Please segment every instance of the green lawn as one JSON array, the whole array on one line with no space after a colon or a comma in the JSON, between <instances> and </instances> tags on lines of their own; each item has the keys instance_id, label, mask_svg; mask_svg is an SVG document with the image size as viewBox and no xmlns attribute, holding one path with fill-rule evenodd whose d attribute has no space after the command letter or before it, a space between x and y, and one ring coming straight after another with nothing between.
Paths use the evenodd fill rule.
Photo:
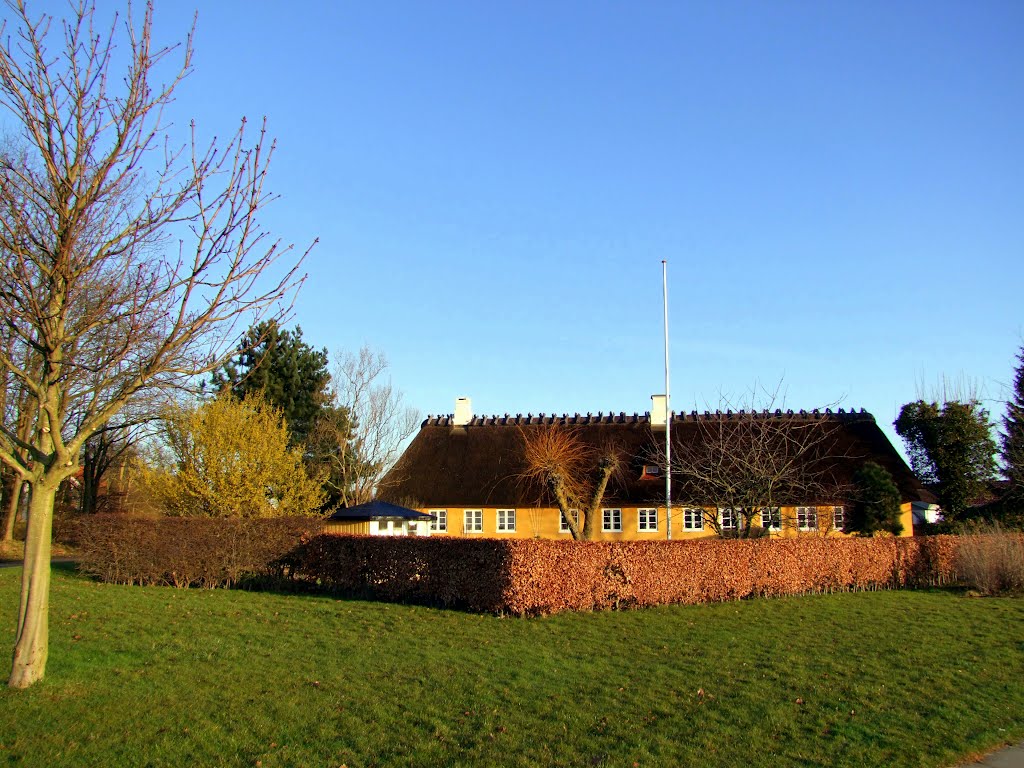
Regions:
<instances>
[{"instance_id":1,"label":"green lawn","mask_svg":"<svg viewBox=\"0 0 1024 768\"><path fill-rule=\"evenodd\" d=\"M433 609L305 596L109 586L55 568L51 610L51 655L46 681L24 692L0 691L0 765L77 766L290 766L461 765L942 766L1024 736L1024 599L971 599L952 592L875 592L527 619L500 618ZM11 648L20 571L4 568L0 573L0 617Z\"/></svg>"}]
</instances>

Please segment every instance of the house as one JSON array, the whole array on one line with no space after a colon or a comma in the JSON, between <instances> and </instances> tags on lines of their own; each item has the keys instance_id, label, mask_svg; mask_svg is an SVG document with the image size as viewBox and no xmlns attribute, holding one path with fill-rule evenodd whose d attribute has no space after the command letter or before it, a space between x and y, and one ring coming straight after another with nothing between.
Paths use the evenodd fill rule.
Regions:
<instances>
[{"instance_id":1,"label":"house","mask_svg":"<svg viewBox=\"0 0 1024 768\"><path fill-rule=\"evenodd\" d=\"M382 481L383 497L401 502L431 516L430 531L432 535L570 539L569 529L546 484L529 481L524 455L525 439L533 430L567 429L589 446L614 445L620 456L619 471L611 478L601 503L595 538L603 540L682 539L726 535L736 526L736 512L711 502L694 483L674 482L671 518L666 528L665 480L658 448L665 444L665 408L642 414L473 416L467 398L459 398L455 414L427 418L403 455ZM772 426L786 434L817 427L828 431L827 451L814 458L826 479L809 499L779 488L776 506L751 513L762 533L775 536L840 535L849 509L853 475L865 461L874 461L889 471L900 491L904 535L913 535L913 503L934 501L868 413L842 410L675 414L670 428L676 452L710 439L711 430L750 423Z\"/></svg>"},{"instance_id":2,"label":"house","mask_svg":"<svg viewBox=\"0 0 1024 768\"><path fill-rule=\"evenodd\" d=\"M323 530L326 533L343 534L365 534L377 536L403 536L414 535L425 536L430 535L431 515L376 499L371 501L348 508L340 509L326 519Z\"/></svg>"}]
</instances>

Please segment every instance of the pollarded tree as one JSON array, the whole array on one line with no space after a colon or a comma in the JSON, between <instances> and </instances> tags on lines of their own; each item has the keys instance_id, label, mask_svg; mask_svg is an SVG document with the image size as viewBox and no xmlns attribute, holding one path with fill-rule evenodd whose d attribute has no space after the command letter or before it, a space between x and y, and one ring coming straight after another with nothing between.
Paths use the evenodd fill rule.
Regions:
<instances>
[{"instance_id":1,"label":"pollarded tree","mask_svg":"<svg viewBox=\"0 0 1024 768\"><path fill-rule=\"evenodd\" d=\"M558 508L574 540L592 540L599 529L601 514L601 504L609 482L621 465L621 452L614 444L594 445L582 439L577 430L557 425L521 426L521 434L524 445L524 469L521 476L524 481L539 483L547 492Z\"/></svg>"},{"instance_id":2,"label":"pollarded tree","mask_svg":"<svg viewBox=\"0 0 1024 768\"><path fill-rule=\"evenodd\" d=\"M306 473L301 448L289 446L289 434L280 410L269 405L257 391L237 401L228 392L197 406L171 408L164 418L161 436L166 449L164 467L143 467L141 480L155 503L171 515L213 517L264 517L316 514L324 501L320 477L311 478Z\"/></svg>"},{"instance_id":3,"label":"pollarded tree","mask_svg":"<svg viewBox=\"0 0 1024 768\"><path fill-rule=\"evenodd\" d=\"M901 519L901 497L900 492L891 475L886 469L874 462L865 462L856 472L854 476L853 506L845 528L846 532L854 532L863 535L872 535L879 532L887 532L898 536L903 530Z\"/></svg>"},{"instance_id":4,"label":"pollarded tree","mask_svg":"<svg viewBox=\"0 0 1024 768\"><path fill-rule=\"evenodd\" d=\"M950 400L942 403L919 400L904 405L893 426L905 442L913 470L923 482L936 484L939 501L948 519L961 517L972 500L977 498L985 491L987 482L994 476L996 446L991 434L988 413L977 400L966 401Z\"/></svg>"},{"instance_id":5,"label":"pollarded tree","mask_svg":"<svg viewBox=\"0 0 1024 768\"><path fill-rule=\"evenodd\" d=\"M230 355L238 326L286 314L297 285L297 264L275 264L287 251L260 229L257 215L272 197L264 188L273 147L265 142L265 128L253 142L242 125L225 143L203 144L194 128L181 147L169 142L162 114L192 66L191 34L184 46L154 47L151 2L141 16L113 22L106 31L95 28L95 7L89 2L72 5L66 22L30 13L24 0L8 0L8 23L0 50L0 103L8 115L7 127L25 150L16 163L0 157L0 320L11 334L13 348L0 353L0 367L29 393L33 423L28 439L6 417L0 429L0 458L32 486L21 597L9 685L24 688L44 676L48 647L49 566L54 499L61 482L76 472L84 443L143 391L179 385L188 378L217 369ZM171 244L171 235L189 238Z\"/></svg>"}]
</instances>

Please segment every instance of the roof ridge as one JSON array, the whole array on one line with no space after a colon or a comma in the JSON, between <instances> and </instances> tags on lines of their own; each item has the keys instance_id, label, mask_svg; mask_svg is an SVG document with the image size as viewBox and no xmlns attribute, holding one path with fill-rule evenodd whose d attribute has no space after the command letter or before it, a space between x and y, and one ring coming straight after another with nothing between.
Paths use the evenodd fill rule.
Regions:
<instances>
[{"instance_id":1,"label":"roof ridge","mask_svg":"<svg viewBox=\"0 0 1024 768\"><path fill-rule=\"evenodd\" d=\"M472 417L467 424L455 425L454 414L428 415L420 426L506 426L541 425L573 426L578 425L651 423L650 412L628 414L624 412L614 413L600 411L596 414L589 412L583 416L579 413L569 414L521 413ZM860 410L839 408L835 412L830 408L806 410L778 409L751 410L741 409L735 412L731 409L699 412L695 410L673 414L673 424L714 419L754 418L825 419L847 421L874 420L873 415L862 408Z\"/></svg>"}]
</instances>

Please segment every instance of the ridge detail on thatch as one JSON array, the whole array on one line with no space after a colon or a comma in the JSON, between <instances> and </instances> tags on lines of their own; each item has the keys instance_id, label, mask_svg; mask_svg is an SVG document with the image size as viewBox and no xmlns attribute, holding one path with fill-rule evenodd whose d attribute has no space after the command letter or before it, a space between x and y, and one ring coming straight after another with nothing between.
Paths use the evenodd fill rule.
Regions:
<instances>
[{"instance_id":1,"label":"ridge detail on thatch","mask_svg":"<svg viewBox=\"0 0 1024 768\"><path fill-rule=\"evenodd\" d=\"M649 424L651 420L650 412L628 414L624 412L614 413L599 412L595 414L589 412L584 415L579 413L571 414L510 414L473 417L469 422L457 426L544 425L638 424ZM675 413L672 418L673 424L690 422L747 418L771 418L812 421L825 419L844 422L857 421L874 421L874 417L863 409L857 410L840 408L836 411L825 409L802 410L795 411L791 409L761 410L691 411L687 413ZM422 422L421 427L432 426L455 426L454 414L430 415Z\"/></svg>"}]
</instances>

